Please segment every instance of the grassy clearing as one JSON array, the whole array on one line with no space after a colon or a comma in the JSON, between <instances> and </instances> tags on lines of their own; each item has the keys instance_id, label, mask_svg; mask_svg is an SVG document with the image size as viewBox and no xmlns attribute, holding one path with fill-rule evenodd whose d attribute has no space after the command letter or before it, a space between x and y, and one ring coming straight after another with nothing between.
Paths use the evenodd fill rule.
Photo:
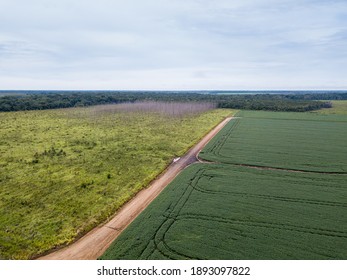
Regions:
<instances>
[{"instance_id":1,"label":"grassy clearing","mask_svg":"<svg viewBox=\"0 0 347 280\"><path fill-rule=\"evenodd\" d=\"M196 164L187 169L169 185L157 199L136 219L107 251L101 259L345 259L347 250L346 241L347 236L346 189L344 185L346 179L345 175L330 175L291 173L283 171L270 171L224 165Z\"/></svg>"},{"instance_id":2,"label":"grassy clearing","mask_svg":"<svg viewBox=\"0 0 347 280\"><path fill-rule=\"evenodd\" d=\"M347 120L345 116L320 116L315 114L256 112L241 112L241 119L234 120L224 127L202 152L202 158L222 162L221 164L196 164L183 171L157 198L118 238L102 257L102 259L347 259L347 203L346 174L330 174L325 172L346 172L347 168L346 152ZM293 172L286 170L261 169L234 165L246 164L267 166L273 168L303 169L314 172Z\"/></svg>"},{"instance_id":3,"label":"grassy clearing","mask_svg":"<svg viewBox=\"0 0 347 280\"><path fill-rule=\"evenodd\" d=\"M299 170L323 172L347 172L347 147L346 143L347 135L347 116L323 116L307 113L282 113L255 111L244 111L238 115L242 118L229 123L223 131L209 143L204 151L200 154L201 158L212 161L216 161L225 163L242 164Z\"/></svg>"},{"instance_id":4,"label":"grassy clearing","mask_svg":"<svg viewBox=\"0 0 347 280\"><path fill-rule=\"evenodd\" d=\"M26 259L57 246L71 242L79 235L89 230L112 215L123 204L158 175L175 156L181 155L226 116L230 114L231 110L215 110L192 115L183 115L176 117L150 112L131 112L105 109L104 107L91 107L89 108L0 113L0 259Z\"/></svg>"},{"instance_id":5,"label":"grassy clearing","mask_svg":"<svg viewBox=\"0 0 347 280\"><path fill-rule=\"evenodd\" d=\"M345 100L340 100L338 101L331 101L333 106L332 108L321 109L313 112L315 113L323 115L347 115L347 101Z\"/></svg>"}]
</instances>

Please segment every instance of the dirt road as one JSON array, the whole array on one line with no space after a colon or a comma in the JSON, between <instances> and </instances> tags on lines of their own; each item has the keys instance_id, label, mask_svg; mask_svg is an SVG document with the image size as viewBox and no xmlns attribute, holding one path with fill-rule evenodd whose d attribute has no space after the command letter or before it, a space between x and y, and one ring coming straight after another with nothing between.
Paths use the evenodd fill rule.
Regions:
<instances>
[{"instance_id":1,"label":"dirt road","mask_svg":"<svg viewBox=\"0 0 347 280\"><path fill-rule=\"evenodd\" d=\"M189 165L197 161L197 156L201 149L222 129L224 125L232 119L232 116L224 120L211 131L196 145L192 148L182 157L176 162L171 164L161 176L151 183L149 187L139 192L134 198L124 205L110 221L97 227L78 240L74 243L64 248L39 258L41 260L94 260L101 256L105 251L118 236L159 194L179 173L183 169Z\"/></svg>"}]
</instances>

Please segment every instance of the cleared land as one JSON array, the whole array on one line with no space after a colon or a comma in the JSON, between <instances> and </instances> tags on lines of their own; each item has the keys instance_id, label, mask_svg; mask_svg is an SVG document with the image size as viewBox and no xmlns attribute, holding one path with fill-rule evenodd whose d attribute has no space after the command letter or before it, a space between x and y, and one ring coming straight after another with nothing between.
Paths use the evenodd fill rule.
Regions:
<instances>
[{"instance_id":1,"label":"cleared land","mask_svg":"<svg viewBox=\"0 0 347 280\"><path fill-rule=\"evenodd\" d=\"M314 112L318 114L325 115L347 115L347 100L341 100L337 101L331 101L332 105L332 108L320 109L322 110L314 111Z\"/></svg>"},{"instance_id":2,"label":"cleared land","mask_svg":"<svg viewBox=\"0 0 347 280\"><path fill-rule=\"evenodd\" d=\"M196 145L177 161L172 163L159 178L152 182L149 187L139 192L132 200L125 204L109 222L94 229L77 241L69 246L42 257L39 259L51 259L55 260L60 259L64 260L69 259L95 259L102 255L114 240L149 204L175 177L183 169L189 165L197 161L197 154L206 144L231 118L227 118L219 124L210 132Z\"/></svg>"},{"instance_id":3,"label":"cleared land","mask_svg":"<svg viewBox=\"0 0 347 280\"><path fill-rule=\"evenodd\" d=\"M101 258L104 259L347 259L347 197L346 178L347 160L344 156L347 151L345 142L347 130L347 118L342 116L317 116L313 114L254 112L242 112L241 119L233 120L203 149L202 158L223 163L215 164L196 164L183 171L118 238ZM306 170L299 172L292 172L296 170Z\"/></svg>"},{"instance_id":4,"label":"cleared land","mask_svg":"<svg viewBox=\"0 0 347 280\"><path fill-rule=\"evenodd\" d=\"M183 154L214 126L232 112L228 110L215 110L207 112L200 111L192 115L176 110L177 114L159 114L152 111L136 111L118 110L113 105L107 106L73 109L4 113L0 113L0 185L0 259L26 259L58 246L70 243L77 237L90 230L101 222L114 215L115 211L164 170L174 157Z\"/></svg>"}]
</instances>

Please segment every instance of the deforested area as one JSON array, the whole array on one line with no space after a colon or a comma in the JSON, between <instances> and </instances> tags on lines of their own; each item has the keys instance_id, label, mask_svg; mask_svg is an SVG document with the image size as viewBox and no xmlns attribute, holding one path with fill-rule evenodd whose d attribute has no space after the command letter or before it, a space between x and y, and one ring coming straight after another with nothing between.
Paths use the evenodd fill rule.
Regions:
<instances>
[{"instance_id":1,"label":"deforested area","mask_svg":"<svg viewBox=\"0 0 347 280\"><path fill-rule=\"evenodd\" d=\"M34 111L0 113L0 185L0 259L28 259L58 246L66 245L113 215L115 211L161 173L174 158L183 154L211 129L232 112L231 110L215 109L213 104L185 104L137 103L95 107ZM172 108L171 112L164 114L160 108Z\"/></svg>"},{"instance_id":2,"label":"deforested area","mask_svg":"<svg viewBox=\"0 0 347 280\"><path fill-rule=\"evenodd\" d=\"M133 103L124 103L94 106L94 107L91 113L98 114L108 112L108 113L123 112L143 112L154 113L167 116L176 117L180 117L200 113L217 108L217 105L215 103L207 102L171 102L149 101L138 101Z\"/></svg>"}]
</instances>

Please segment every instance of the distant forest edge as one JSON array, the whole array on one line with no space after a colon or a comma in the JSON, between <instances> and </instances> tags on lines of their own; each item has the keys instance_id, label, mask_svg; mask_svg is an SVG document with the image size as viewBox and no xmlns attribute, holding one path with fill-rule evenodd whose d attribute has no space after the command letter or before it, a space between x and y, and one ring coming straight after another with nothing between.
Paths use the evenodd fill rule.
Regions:
<instances>
[{"instance_id":1,"label":"distant forest edge","mask_svg":"<svg viewBox=\"0 0 347 280\"><path fill-rule=\"evenodd\" d=\"M254 110L284 111L303 112L333 107L329 100L347 100L347 91L328 92L320 91L315 92L283 91L279 93L266 91L248 92L204 91L200 92L192 91L188 92L178 91L173 92L165 91L0 91L0 112L53 109L75 107L82 107L95 105L108 104L143 101L150 101L201 102L211 102L217 104L217 107L224 108Z\"/></svg>"}]
</instances>

